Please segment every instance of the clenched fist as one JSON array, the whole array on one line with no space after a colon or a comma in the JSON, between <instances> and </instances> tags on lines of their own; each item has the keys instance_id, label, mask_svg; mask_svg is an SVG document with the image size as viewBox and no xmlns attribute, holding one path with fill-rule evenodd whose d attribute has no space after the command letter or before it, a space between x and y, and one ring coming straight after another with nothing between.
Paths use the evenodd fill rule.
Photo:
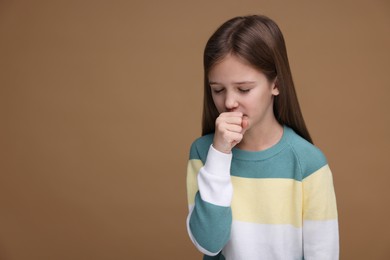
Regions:
<instances>
[{"instance_id":1,"label":"clenched fist","mask_svg":"<svg viewBox=\"0 0 390 260\"><path fill-rule=\"evenodd\" d=\"M242 139L245 132L248 127L249 123L247 117L242 114L244 113L238 112L225 112L220 114L218 118L216 119L215 132L213 143L213 147L217 150L224 153L230 153L233 147L239 143Z\"/></svg>"}]
</instances>

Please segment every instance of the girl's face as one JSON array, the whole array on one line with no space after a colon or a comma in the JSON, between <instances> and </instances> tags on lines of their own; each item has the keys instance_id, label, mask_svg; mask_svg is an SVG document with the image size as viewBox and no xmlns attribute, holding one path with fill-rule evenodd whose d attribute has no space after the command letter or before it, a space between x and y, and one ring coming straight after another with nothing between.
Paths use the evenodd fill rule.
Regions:
<instances>
[{"instance_id":1,"label":"girl's face","mask_svg":"<svg viewBox=\"0 0 390 260\"><path fill-rule=\"evenodd\" d=\"M241 112L248 118L249 124L248 131L254 128L264 126L276 119L273 112L273 97L280 93L274 82L270 82L264 74L236 56L229 54L213 67L210 71L208 77L214 103L219 113L236 111Z\"/></svg>"}]
</instances>

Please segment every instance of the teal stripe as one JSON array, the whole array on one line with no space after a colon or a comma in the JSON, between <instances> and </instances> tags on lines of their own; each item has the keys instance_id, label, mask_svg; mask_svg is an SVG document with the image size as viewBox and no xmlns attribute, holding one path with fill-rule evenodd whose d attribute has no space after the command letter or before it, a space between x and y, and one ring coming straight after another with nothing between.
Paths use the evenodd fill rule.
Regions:
<instances>
[{"instance_id":1,"label":"teal stripe","mask_svg":"<svg viewBox=\"0 0 390 260\"><path fill-rule=\"evenodd\" d=\"M231 167L231 175L239 177L250 178L287 178L301 181L327 164L327 160L321 151L316 147L295 133L291 128L284 126L284 132L282 138L277 144L270 148L262 151L247 151L233 148L233 157ZM192 144L190 152L190 159L200 159L204 164L206 160L208 151L213 139L213 133L199 138Z\"/></svg>"},{"instance_id":2,"label":"teal stripe","mask_svg":"<svg viewBox=\"0 0 390 260\"><path fill-rule=\"evenodd\" d=\"M225 260L225 258L222 254L222 253L217 254L219 255L213 256L204 255L203 260Z\"/></svg>"},{"instance_id":3,"label":"teal stripe","mask_svg":"<svg viewBox=\"0 0 390 260\"><path fill-rule=\"evenodd\" d=\"M302 176L300 168L299 163L294 155L290 149L286 149L281 152L279 156L275 156L266 160L262 161L253 161L233 160L231 166L231 175L234 176L248 178L284 178L293 179L298 181L302 181Z\"/></svg>"},{"instance_id":4,"label":"teal stripe","mask_svg":"<svg viewBox=\"0 0 390 260\"><path fill-rule=\"evenodd\" d=\"M324 166L328 163L326 158L322 152L318 148L311 144L302 139L306 142L297 142L300 140L295 140L295 143L291 144L293 148L292 148L298 159L300 164L303 175L303 179L309 176L316 171Z\"/></svg>"},{"instance_id":5,"label":"teal stripe","mask_svg":"<svg viewBox=\"0 0 390 260\"><path fill-rule=\"evenodd\" d=\"M232 212L230 207L224 207L215 205L202 200L198 191L195 198L195 207L190 218L190 223L189 223L192 234L199 245L208 251L213 253L218 252L223 248L230 238L230 233L232 221Z\"/></svg>"},{"instance_id":6,"label":"teal stripe","mask_svg":"<svg viewBox=\"0 0 390 260\"><path fill-rule=\"evenodd\" d=\"M208 152L209 148L213 141L214 135L215 134L210 134L201 137L194 141L194 142L191 147L189 159L200 159L203 163L204 164L207 157Z\"/></svg>"}]
</instances>

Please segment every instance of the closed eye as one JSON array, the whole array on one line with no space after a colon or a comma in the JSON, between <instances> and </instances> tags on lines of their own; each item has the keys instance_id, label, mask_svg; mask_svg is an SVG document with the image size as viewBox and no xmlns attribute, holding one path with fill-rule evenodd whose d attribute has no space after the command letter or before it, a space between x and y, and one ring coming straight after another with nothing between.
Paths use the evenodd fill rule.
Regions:
<instances>
[{"instance_id":1,"label":"closed eye","mask_svg":"<svg viewBox=\"0 0 390 260\"><path fill-rule=\"evenodd\" d=\"M242 93L247 93L251 90L249 89L247 89L239 88L238 90Z\"/></svg>"},{"instance_id":2,"label":"closed eye","mask_svg":"<svg viewBox=\"0 0 390 260\"><path fill-rule=\"evenodd\" d=\"M216 89L218 88L212 88L212 92L216 94L217 94L221 93L224 89L225 88Z\"/></svg>"}]
</instances>

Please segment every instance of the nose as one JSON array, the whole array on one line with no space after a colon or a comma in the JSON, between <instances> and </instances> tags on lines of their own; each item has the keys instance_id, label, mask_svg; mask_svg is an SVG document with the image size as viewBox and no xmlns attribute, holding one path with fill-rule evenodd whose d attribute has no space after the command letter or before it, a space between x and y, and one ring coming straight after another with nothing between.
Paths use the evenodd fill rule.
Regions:
<instances>
[{"instance_id":1,"label":"nose","mask_svg":"<svg viewBox=\"0 0 390 260\"><path fill-rule=\"evenodd\" d=\"M233 111L238 107L238 103L237 99L233 93L227 93L226 96L225 103L225 107L227 111Z\"/></svg>"}]
</instances>

